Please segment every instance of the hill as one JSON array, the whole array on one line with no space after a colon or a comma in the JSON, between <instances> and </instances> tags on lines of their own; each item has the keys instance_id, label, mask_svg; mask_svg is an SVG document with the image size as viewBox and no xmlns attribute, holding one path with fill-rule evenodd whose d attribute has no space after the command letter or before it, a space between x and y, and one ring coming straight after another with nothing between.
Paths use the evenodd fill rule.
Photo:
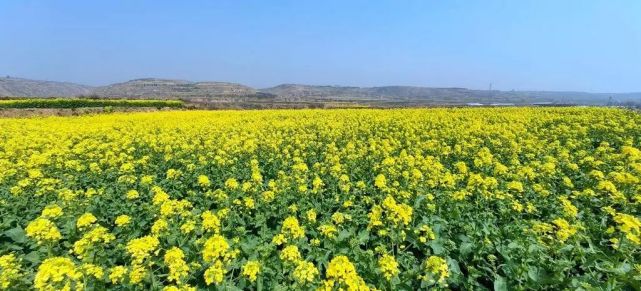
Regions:
<instances>
[{"instance_id":1,"label":"hill","mask_svg":"<svg viewBox=\"0 0 641 291\"><path fill-rule=\"evenodd\" d=\"M181 80L162 79L152 78L146 78L144 79L138 79L96 88L93 90L92 94L102 97L117 97L140 98L179 98L183 99L206 98L228 98L251 97L259 98L262 97L269 97L269 94L260 93L250 87L239 84L223 82L193 82Z\"/></svg>"},{"instance_id":2,"label":"hill","mask_svg":"<svg viewBox=\"0 0 641 291\"><path fill-rule=\"evenodd\" d=\"M93 88L90 86L81 85L72 83L34 80L9 77L0 77L0 96L15 97L45 97L68 96L74 96L90 94Z\"/></svg>"},{"instance_id":3,"label":"hill","mask_svg":"<svg viewBox=\"0 0 641 291\"><path fill-rule=\"evenodd\" d=\"M338 104L342 106L349 104L384 107L481 104L525 105L530 104L623 105L641 104L641 93L588 93L584 92L475 90L463 88L450 88L403 86L360 87L346 86L321 86L297 84L284 84L269 88L257 89L237 83L221 82L194 82L183 80L148 78L131 80L126 82L97 87L88 86L64 82L41 81L17 78L0 78L0 96L15 97L69 97L90 95L107 98L147 98L182 99L195 104L234 103L245 107L259 104L263 107L297 104L301 106L324 106L328 104Z\"/></svg>"},{"instance_id":4,"label":"hill","mask_svg":"<svg viewBox=\"0 0 641 291\"><path fill-rule=\"evenodd\" d=\"M634 102L641 104L641 93L615 93L611 94L603 93L570 92L556 91L524 91L474 90L463 88L446 88L403 86L364 87L338 86L319 86L295 84L285 84L264 89L260 91L276 95L278 99L289 101L309 101L346 100L366 102L401 102L431 104L461 104L472 103L493 104L500 103L527 104L544 103L598 105L605 105L612 101L617 103Z\"/></svg>"}]
</instances>

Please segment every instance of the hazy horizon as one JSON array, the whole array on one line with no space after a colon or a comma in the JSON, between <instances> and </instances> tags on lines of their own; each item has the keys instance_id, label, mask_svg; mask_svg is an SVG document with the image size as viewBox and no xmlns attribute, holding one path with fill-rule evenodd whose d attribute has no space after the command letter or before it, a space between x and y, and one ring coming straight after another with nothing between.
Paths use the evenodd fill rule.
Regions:
<instances>
[{"instance_id":1,"label":"hazy horizon","mask_svg":"<svg viewBox=\"0 0 641 291\"><path fill-rule=\"evenodd\" d=\"M394 86L406 87L443 88L448 89L460 88L474 90L487 90L490 88L472 88L457 86L436 86L414 85L407 85L391 84L367 86L362 86L346 84L326 84L322 83L318 84L310 83L284 83L274 84L270 86L262 87L256 87L237 82L225 80L191 80L175 78L143 77L103 84L95 85L86 84L82 83L63 80L54 80L34 79L21 76L1 75L0 73L0 78L10 77L9 78L30 80L69 83L97 88L98 87L107 86L142 79L153 79L176 80L192 82L214 82L233 83L248 86L258 90L272 88L281 85L294 85L317 86L344 87L358 87L362 88L383 87L396 87ZM527 89L522 89L518 90L514 89L514 91L527 92L527 91L552 92L570 92L596 94L641 94L641 91L613 92L570 90L549 90ZM492 91L513 91L509 90L492 87Z\"/></svg>"},{"instance_id":2,"label":"hazy horizon","mask_svg":"<svg viewBox=\"0 0 641 291\"><path fill-rule=\"evenodd\" d=\"M385 86L459 87L486 90L491 82L495 90L544 91L572 91L610 93L641 92L641 19L636 15L641 9L641 1L518 1L403 1L365 1L306 3L295 1L278 1L266 3L258 1L197 1L182 3L143 0L134 2L34 1L5 1L0 3L0 24L4 29L0 40L0 74L21 78L67 82L97 86L141 78L182 79L192 81L220 81L238 83L257 88L265 88L285 83L368 87Z\"/></svg>"}]
</instances>

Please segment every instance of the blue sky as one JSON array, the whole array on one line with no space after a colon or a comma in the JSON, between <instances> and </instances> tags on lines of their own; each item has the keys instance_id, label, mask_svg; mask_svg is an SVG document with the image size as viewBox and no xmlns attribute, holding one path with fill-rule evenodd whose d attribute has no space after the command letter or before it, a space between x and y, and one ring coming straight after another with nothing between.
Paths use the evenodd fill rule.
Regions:
<instances>
[{"instance_id":1,"label":"blue sky","mask_svg":"<svg viewBox=\"0 0 641 291\"><path fill-rule=\"evenodd\" d=\"M240 1L184 1L138 0L70 1L0 0L0 75L100 85L144 77L178 78L198 81L211 80L237 82L260 88L285 83L370 86L387 85L487 88L489 83L501 90L575 90L597 92L641 92L641 1L542 0L394 1Z\"/></svg>"}]
</instances>

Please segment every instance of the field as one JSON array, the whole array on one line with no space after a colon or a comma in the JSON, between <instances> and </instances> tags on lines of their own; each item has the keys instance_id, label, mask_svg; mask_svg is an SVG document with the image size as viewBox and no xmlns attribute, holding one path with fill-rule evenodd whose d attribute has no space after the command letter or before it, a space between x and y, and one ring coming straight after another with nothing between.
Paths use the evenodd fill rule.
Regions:
<instances>
[{"instance_id":1,"label":"field","mask_svg":"<svg viewBox=\"0 0 641 291\"><path fill-rule=\"evenodd\" d=\"M0 99L0 109L25 108L70 108L103 107L155 107L159 108L166 107L183 107L183 102L179 100L147 100L141 99L137 100L133 99L100 99L70 98L19 98L17 99Z\"/></svg>"},{"instance_id":2,"label":"field","mask_svg":"<svg viewBox=\"0 0 641 291\"><path fill-rule=\"evenodd\" d=\"M417 290L421 289L498 290L548 289L559 290L639 290L641 282L641 115L631 111L602 108L473 108L463 109L192 111L108 114L76 117L0 118L0 289L62 290L66 289L173 290L215 289L226 290L333 290Z\"/></svg>"}]
</instances>

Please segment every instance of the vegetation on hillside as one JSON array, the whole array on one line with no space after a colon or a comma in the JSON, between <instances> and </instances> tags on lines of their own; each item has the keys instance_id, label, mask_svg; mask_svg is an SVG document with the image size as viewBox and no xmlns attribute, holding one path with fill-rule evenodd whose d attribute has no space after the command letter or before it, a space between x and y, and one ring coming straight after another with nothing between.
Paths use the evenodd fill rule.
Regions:
<instances>
[{"instance_id":1,"label":"vegetation on hillside","mask_svg":"<svg viewBox=\"0 0 641 291\"><path fill-rule=\"evenodd\" d=\"M23 99L0 99L0 109L17 108L74 108L97 107L155 107L159 108L168 107L181 107L184 105L183 101L177 100L140 100L118 99L96 99L56 98L25 98Z\"/></svg>"}]
</instances>

